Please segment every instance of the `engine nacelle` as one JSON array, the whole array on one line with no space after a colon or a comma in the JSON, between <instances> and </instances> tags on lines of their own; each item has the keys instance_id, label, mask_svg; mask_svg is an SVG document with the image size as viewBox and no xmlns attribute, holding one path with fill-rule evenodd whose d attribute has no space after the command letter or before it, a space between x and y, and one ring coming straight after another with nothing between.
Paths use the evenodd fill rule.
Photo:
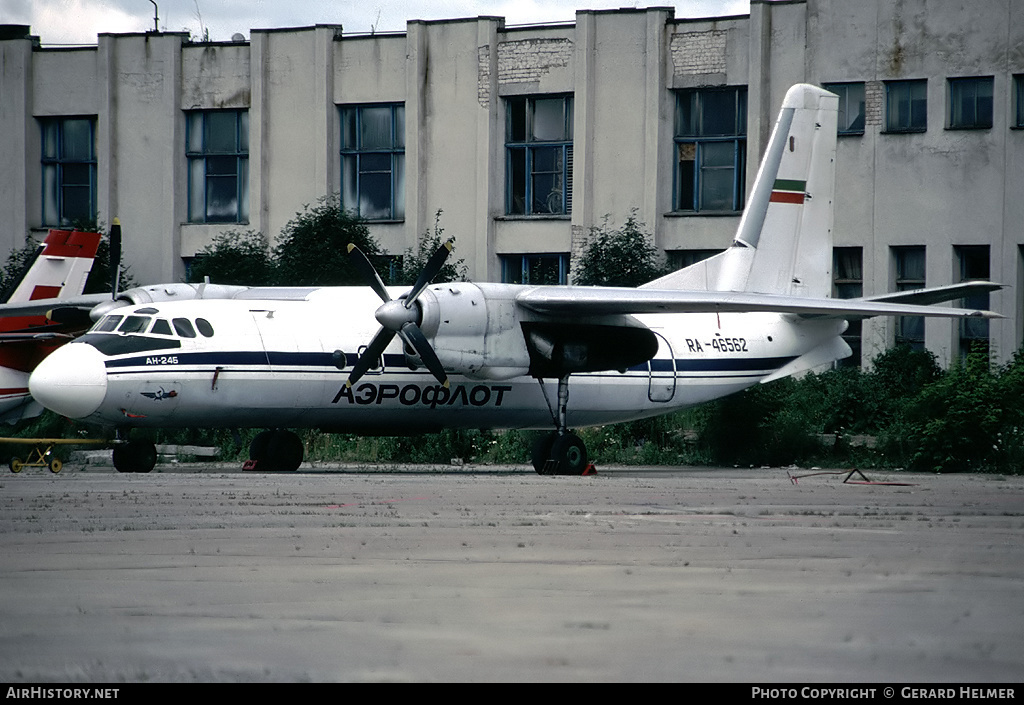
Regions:
<instances>
[{"instance_id":1,"label":"engine nacelle","mask_svg":"<svg viewBox=\"0 0 1024 705\"><path fill-rule=\"evenodd\" d=\"M445 368L477 379L505 379L529 374L536 377L557 378L571 373L627 369L651 359L659 349L655 334L632 316L616 315L568 320L563 320L534 313L517 305L515 298L523 289L516 285L452 283L430 286L417 301L422 313L421 330L431 340L435 352Z\"/></svg>"}]
</instances>

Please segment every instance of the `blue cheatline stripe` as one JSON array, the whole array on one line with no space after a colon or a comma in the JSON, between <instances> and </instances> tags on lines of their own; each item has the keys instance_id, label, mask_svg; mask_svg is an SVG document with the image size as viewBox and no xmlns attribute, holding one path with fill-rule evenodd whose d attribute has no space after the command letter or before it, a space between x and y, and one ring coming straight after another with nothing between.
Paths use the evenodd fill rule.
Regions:
<instances>
[{"instance_id":1,"label":"blue cheatline stripe","mask_svg":"<svg viewBox=\"0 0 1024 705\"><path fill-rule=\"evenodd\" d=\"M147 359L162 357L159 355L142 355L106 361L106 368L118 368L137 367L160 368L204 365L209 366L264 366L268 365L280 368L334 368L332 354L328 352L283 352L243 351L218 351L214 352L180 353L176 354L177 362L172 365L147 365ZM700 358L654 359L650 362L653 372L669 373L673 371L680 375L690 372L750 372L777 369L794 360L795 356L776 357L740 357ZM385 366L389 372L407 368L405 355L388 354L384 356ZM358 356L349 352L346 356L346 366L354 365ZM632 372L647 372L649 366L645 363L631 368Z\"/></svg>"}]
</instances>

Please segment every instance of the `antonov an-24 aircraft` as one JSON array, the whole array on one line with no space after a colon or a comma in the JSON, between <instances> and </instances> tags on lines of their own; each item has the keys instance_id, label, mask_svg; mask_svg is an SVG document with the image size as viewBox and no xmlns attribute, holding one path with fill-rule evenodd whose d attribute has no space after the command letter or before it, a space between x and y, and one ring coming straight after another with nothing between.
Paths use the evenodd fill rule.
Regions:
<instances>
[{"instance_id":1,"label":"antonov an-24 aircraft","mask_svg":"<svg viewBox=\"0 0 1024 705\"><path fill-rule=\"evenodd\" d=\"M635 289L471 283L430 284L452 247L440 247L409 292L385 287L362 252L349 248L371 285L367 287L259 288L177 284L130 290L92 310L97 322L86 335L54 352L35 369L29 383L32 395L47 408L69 417L116 428L122 442L115 445L114 464L119 471L148 472L156 462L153 444L127 438L132 428L203 426L271 428L256 437L249 451L258 468L297 469L303 458L303 443L287 428L316 427L327 431L395 434L453 428L555 429L535 444L532 459L537 472L579 474L587 467L587 449L570 427L607 424L662 414L827 364L851 354L841 335L850 321L880 315L997 316L990 312L926 306L999 287L986 282L847 300L830 299L837 96L812 85L796 85L788 91L732 245L723 253Z\"/></svg>"}]
</instances>

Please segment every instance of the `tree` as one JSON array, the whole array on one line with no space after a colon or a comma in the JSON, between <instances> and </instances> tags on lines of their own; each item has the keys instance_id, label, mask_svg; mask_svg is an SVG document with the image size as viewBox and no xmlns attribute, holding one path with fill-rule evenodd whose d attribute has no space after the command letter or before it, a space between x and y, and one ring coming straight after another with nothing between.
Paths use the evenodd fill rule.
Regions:
<instances>
[{"instance_id":1,"label":"tree","mask_svg":"<svg viewBox=\"0 0 1024 705\"><path fill-rule=\"evenodd\" d=\"M342 209L337 197L321 199L315 207L306 206L283 229L278 244L274 250L277 283L281 285L300 286L364 285L364 279L351 263L348 251L349 243L355 244L371 260L384 254L370 233L365 223L357 216Z\"/></svg>"},{"instance_id":2,"label":"tree","mask_svg":"<svg viewBox=\"0 0 1024 705\"><path fill-rule=\"evenodd\" d=\"M211 244L206 246L198 253L189 270L188 281L193 282L202 282L207 275L213 283L220 284L256 286L265 286L273 284L275 273L275 264L270 255L266 237L255 231L240 232L230 231L216 236Z\"/></svg>"},{"instance_id":3,"label":"tree","mask_svg":"<svg viewBox=\"0 0 1024 705\"><path fill-rule=\"evenodd\" d=\"M584 252L573 265L573 283L581 285L614 286L634 287L657 278L666 272L660 253L653 243L653 236L645 230L646 225L637 219L635 208L620 229L612 229L608 224L608 215L600 226L591 226Z\"/></svg>"},{"instance_id":4,"label":"tree","mask_svg":"<svg viewBox=\"0 0 1024 705\"><path fill-rule=\"evenodd\" d=\"M442 237L444 230L440 225L440 218L443 211L439 208L435 214L435 221L432 235L428 229L420 239L415 252L412 248L408 248L396 267L393 279L395 284L413 285L429 259L441 246L443 242ZM432 281L436 283L458 281L467 281L467 269L463 258L453 261L450 256Z\"/></svg>"}]
</instances>

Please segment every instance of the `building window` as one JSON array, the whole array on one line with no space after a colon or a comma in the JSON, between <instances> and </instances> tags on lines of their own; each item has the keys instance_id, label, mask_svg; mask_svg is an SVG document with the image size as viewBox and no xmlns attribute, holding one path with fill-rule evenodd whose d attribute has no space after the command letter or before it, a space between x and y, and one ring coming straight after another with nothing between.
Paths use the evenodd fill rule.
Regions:
<instances>
[{"instance_id":1,"label":"building window","mask_svg":"<svg viewBox=\"0 0 1024 705\"><path fill-rule=\"evenodd\" d=\"M670 271L674 271L688 267L698 263L722 252L722 250L710 249L690 249L688 250L676 250L666 252L667 264Z\"/></svg>"},{"instance_id":2,"label":"building window","mask_svg":"<svg viewBox=\"0 0 1024 705\"><path fill-rule=\"evenodd\" d=\"M987 281L990 276L990 249L987 244L977 246L955 246L954 250L959 267L960 281ZM959 321L959 352L962 357L971 352L981 352L987 354L989 350L989 320L982 318L966 318ZM990 306L988 293L978 293L963 299L961 306L968 309L987 310Z\"/></svg>"},{"instance_id":3,"label":"building window","mask_svg":"<svg viewBox=\"0 0 1024 705\"><path fill-rule=\"evenodd\" d=\"M909 291L925 288L925 248L920 246L911 247L893 247L896 271L896 291ZM924 351L924 318L915 316L904 316L896 318L896 343L908 345L915 350Z\"/></svg>"},{"instance_id":4,"label":"building window","mask_svg":"<svg viewBox=\"0 0 1024 705\"><path fill-rule=\"evenodd\" d=\"M927 82L923 80L913 80L909 81L893 81L885 83L886 91L886 132L924 132L927 127Z\"/></svg>"},{"instance_id":5,"label":"building window","mask_svg":"<svg viewBox=\"0 0 1024 705\"><path fill-rule=\"evenodd\" d=\"M506 99L506 132L507 178L506 213L511 215L570 214L572 201L573 147L573 102L570 96L553 97L514 97Z\"/></svg>"},{"instance_id":6,"label":"building window","mask_svg":"<svg viewBox=\"0 0 1024 705\"><path fill-rule=\"evenodd\" d=\"M1016 75L1013 77L1014 99L1014 111L1013 126L1016 128L1024 128L1024 75Z\"/></svg>"},{"instance_id":7,"label":"building window","mask_svg":"<svg viewBox=\"0 0 1024 705\"><path fill-rule=\"evenodd\" d=\"M860 298L863 294L863 256L861 247L836 247L833 251L833 297L840 299ZM862 362L862 320L850 321L848 328L842 336L852 350L852 355L838 362L840 366L860 366Z\"/></svg>"},{"instance_id":8,"label":"building window","mask_svg":"<svg viewBox=\"0 0 1024 705\"><path fill-rule=\"evenodd\" d=\"M984 129L991 128L993 123L993 77L982 77L978 78L963 78L949 79L949 108L948 125L950 129Z\"/></svg>"},{"instance_id":9,"label":"building window","mask_svg":"<svg viewBox=\"0 0 1024 705\"><path fill-rule=\"evenodd\" d=\"M189 223L246 223L249 217L248 150L248 110L214 110L210 111L191 111L187 113L186 136L189 179Z\"/></svg>"},{"instance_id":10,"label":"building window","mask_svg":"<svg viewBox=\"0 0 1024 705\"><path fill-rule=\"evenodd\" d=\"M865 93L865 85L862 81L855 83L827 83L822 85L825 89L839 96L838 113L838 135L864 135L866 110Z\"/></svg>"},{"instance_id":11,"label":"building window","mask_svg":"<svg viewBox=\"0 0 1024 705\"><path fill-rule=\"evenodd\" d=\"M405 134L404 105L399 103L341 107L342 207L367 220L403 220L405 203L404 138Z\"/></svg>"},{"instance_id":12,"label":"building window","mask_svg":"<svg viewBox=\"0 0 1024 705\"><path fill-rule=\"evenodd\" d=\"M567 284L569 269L569 254L530 254L528 255L501 255L502 283L544 285Z\"/></svg>"},{"instance_id":13,"label":"building window","mask_svg":"<svg viewBox=\"0 0 1024 705\"><path fill-rule=\"evenodd\" d=\"M739 211L743 207L744 196L746 141L746 102L747 92L745 87L693 89L678 91L676 97L675 140L676 159L674 209L682 212Z\"/></svg>"},{"instance_id":14,"label":"building window","mask_svg":"<svg viewBox=\"0 0 1024 705\"><path fill-rule=\"evenodd\" d=\"M95 147L95 118L55 118L40 120L42 143L42 224L49 226L93 223L96 219L96 197L97 167Z\"/></svg>"}]
</instances>

